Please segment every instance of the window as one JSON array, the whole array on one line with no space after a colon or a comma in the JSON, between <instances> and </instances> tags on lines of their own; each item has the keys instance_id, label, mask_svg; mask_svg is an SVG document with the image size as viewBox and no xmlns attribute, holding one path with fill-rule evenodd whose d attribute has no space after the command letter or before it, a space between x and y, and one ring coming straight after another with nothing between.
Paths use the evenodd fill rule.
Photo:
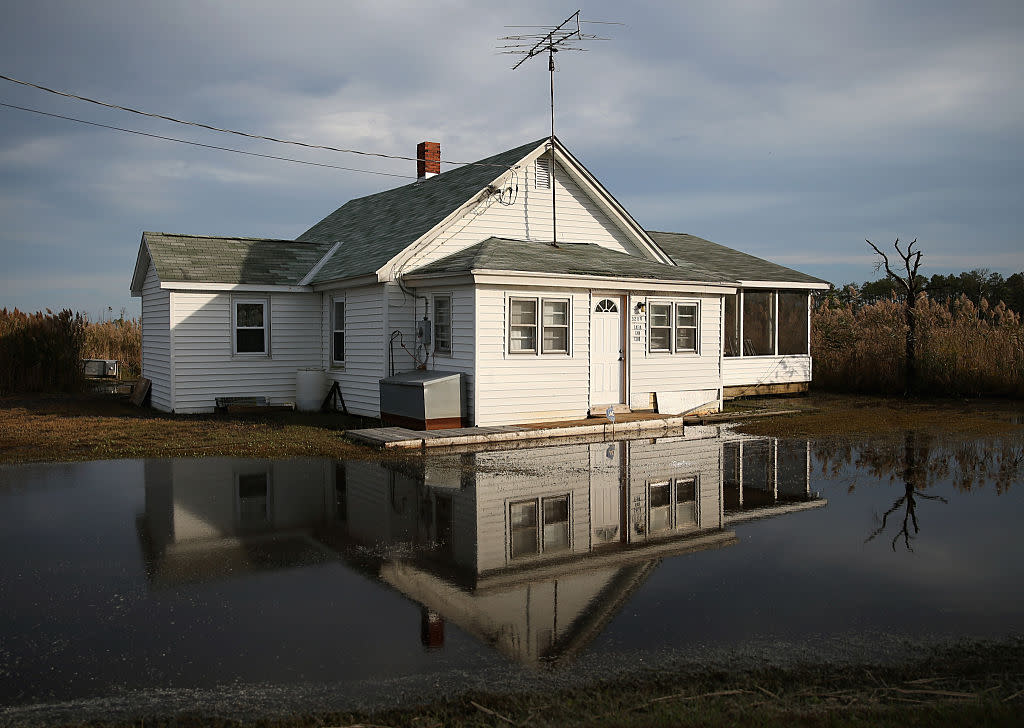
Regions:
<instances>
[{"instance_id":1,"label":"window","mask_svg":"<svg viewBox=\"0 0 1024 728\"><path fill-rule=\"evenodd\" d=\"M542 553L555 553L569 548L569 495L561 495L511 503L509 507L511 542L511 556L514 558Z\"/></svg>"},{"instance_id":2,"label":"window","mask_svg":"<svg viewBox=\"0 0 1024 728\"><path fill-rule=\"evenodd\" d=\"M740 338L739 294L731 294L724 297L725 319L724 356L729 357L740 356L740 348L739 344Z\"/></svg>"},{"instance_id":3,"label":"window","mask_svg":"<svg viewBox=\"0 0 1024 728\"><path fill-rule=\"evenodd\" d=\"M450 354L452 353L451 296L447 295L436 295L433 299L433 318L434 354Z\"/></svg>"},{"instance_id":4,"label":"window","mask_svg":"<svg viewBox=\"0 0 1024 728\"><path fill-rule=\"evenodd\" d=\"M537 505L535 501L510 504L511 550L511 556L514 558L538 553L537 510Z\"/></svg>"},{"instance_id":5,"label":"window","mask_svg":"<svg viewBox=\"0 0 1024 728\"><path fill-rule=\"evenodd\" d=\"M238 474L237 479L238 526L245 529L263 527L270 525L269 492L269 478L267 472L252 474Z\"/></svg>"},{"instance_id":6,"label":"window","mask_svg":"<svg viewBox=\"0 0 1024 728\"><path fill-rule=\"evenodd\" d=\"M698 527L696 496L697 477L688 477L653 483L649 485L650 533L669 530L692 529Z\"/></svg>"},{"instance_id":7,"label":"window","mask_svg":"<svg viewBox=\"0 0 1024 728\"><path fill-rule=\"evenodd\" d=\"M235 299L234 304L234 354L264 354L268 353L267 324L267 300L247 300Z\"/></svg>"},{"instance_id":8,"label":"window","mask_svg":"<svg viewBox=\"0 0 1024 728\"><path fill-rule=\"evenodd\" d=\"M649 308L649 348L651 352L670 352L672 331L671 322L671 303L650 303Z\"/></svg>"},{"instance_id":9,"label":"window","mask_svg":"<svg viewBox=\"0 0 1024 728\"><path fill-rule=\"evenodd\" d=\"M675 352L697 352L697 312L698 308L696 304L677 304L675 306L676 319L675 328Z\"/></svg>"},{"instance_id":10,"label":"window","mask_svg":"<svg viewBox=\"0 0 1024 728\"><path fill-rule=\"evenodd\" d=\"M759 291L745 290L743 294L743 320L742 324L743 346L743 356L775 355L775 291Z\"/></svg>"},{"instance_id":11,"label":"window","mask_svg":"<svg viewBox=\"0 0 1024 728\"><path fill-rule=\"evenodd\" d=\"M611 299L602 299L595 308L595 312L601 313L604 312L608 312L613 313L618 312L618 308L616 302Z\"/></svg>"},{"instance_id":12,"label":"window","mask_svg":"<svg viewBox=\"0 0 1024 728\"><path fill-rule=\"evenodd\" d=\"M543 353L568 353L569 329L569 300L554 300L544 299L543 304L543 326L542 349Z\"/></svg>"},{"instance_id":13,"label":"window","mask_svg":"<svg viewBox=\"0 0 1024 728\"><path fill-rule=\"evenodd\" d=\"M733 295L725 295L725 336L723 350L725 356L807 355L809 351L808 318L809 295L807 291L769 291L744 289Z\"/></svg>"},{"instance_id":14,"label":"window","mask_svg":"<svg viewBox=\"0 0 1024 728\"><path fill-rule=\"evenodd\" d=\"M804 292L778 292L778 355L796 355L808 353L808 295Z\"/></svg>"},{"instance_id":15,"label":"window","mask_svg":"<svg viewBox=\"0 0 1024 728\"><path fill-rule=\"evenodd\" d=\"M538 189L551 189L551 160L548 156L536 159L535 168L535 187Z\"/></svg>"},{"instance_id":16,"label":"window","mask_svg":"<svg viewBox=\"0 0 1024 728\"><path fill-rule=\"evenodd\" d=\"M695 303L652 302L648 304L649 352L682 353L687 352L698 353L699 305Z\"/></svg>"},{"instance_id":17,"label":"window","mask_svg":"<svg viewBox=\"0 0 1024 728\"><path fill-rule=\"evenodd\" d=\"M543 498L543 542L542 549L545 553L569 549L569 529L568 496Z\"/></svg>"},{"instance_id":18,"label":"window","mask_svg":"<svg viewBox=\"0 0 1024 728\"><path fill-rule=\"evenodd\" d=\"M345 300L336 298L332 300L332 364L342 364L345 360Z\"/></svg>"},{"instance_id":19,"label":"window","mask_svg":"<svg viewBox=\"0 0 1024 728\"><path fill-rule=\"evenodd\" d=\"M510 304L509 353L537 353L537 299L518 299L512 298Z\"/></svg>"}]
</instances>

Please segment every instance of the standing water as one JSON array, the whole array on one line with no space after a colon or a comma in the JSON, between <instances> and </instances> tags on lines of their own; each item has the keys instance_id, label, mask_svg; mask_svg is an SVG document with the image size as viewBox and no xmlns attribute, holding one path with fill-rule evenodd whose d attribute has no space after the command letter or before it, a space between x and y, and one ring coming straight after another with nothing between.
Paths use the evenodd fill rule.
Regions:
<instances>
[{"instance_id":1,"label":"standing water","mask_svg":"<svg viewBox=\"0 0 1024 728\"><path fill-rule=\"evenodd\" d=\"M851 445L817 446L805 440L737 437L717 428L694 428L681 437L423 457L397 461L178 459L0 467L0 698L5 722L30 722L33 717L109 715L208 705L220 712L338 709L500 684L507 686L676 661L830 659L960 638L1003 638L1024 633L1024 543L1016 536L1023 513L1021 436L945 444L917 434Z\"/></svg>"}]
</instances>

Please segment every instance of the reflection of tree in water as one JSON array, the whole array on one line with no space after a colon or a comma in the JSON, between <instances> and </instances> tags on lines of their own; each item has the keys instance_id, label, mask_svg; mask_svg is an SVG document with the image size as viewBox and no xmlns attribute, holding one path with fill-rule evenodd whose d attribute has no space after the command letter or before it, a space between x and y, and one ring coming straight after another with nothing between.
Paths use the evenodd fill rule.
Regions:
<instances>
[{"instance_id":1,"label":"reflection of tree in water","mask_svg":"<svg viewBox=\"0 0 1024 728\"><path fill-rule=\"evenodd\" d=\"M914 460L915 483L918 490L927 489L939 481L948 480L958 491L965 492L991 485L999 495L1004 493L1024 475L1024 439L1019 434L970 438L943 437L924 431L913 431L915 445L908 451L905 437L895 435L874 437L858 442L819 441L813 444L814 457L824 476L838 476L845 467L853 467L867 475L880 480L888 479L892 482L906 482L908 456Z\"/></svg>"},{"instance_id":2,"label":"reflection of tree in water","mask_svg":"<svg viewBox=\"0 0 1024 728\"><path fill-rule=\"evenodd\" d=\"M905 491L883 515L879 527L869 535L865 542L869 542L884 532L888 524L889 517L904 507L902 526L893 538L891 545L894 552L901 535L907 549L912 552L910 526L913 526L914 535L920 533L916 510L918 498L949 503L945 497L923 493L919 486L922 477L927 477L927 469L921 467L928 462L928 446L919 442L917 433L909 430L904 437L903 478Z\"/></svg>"}]
</instances>

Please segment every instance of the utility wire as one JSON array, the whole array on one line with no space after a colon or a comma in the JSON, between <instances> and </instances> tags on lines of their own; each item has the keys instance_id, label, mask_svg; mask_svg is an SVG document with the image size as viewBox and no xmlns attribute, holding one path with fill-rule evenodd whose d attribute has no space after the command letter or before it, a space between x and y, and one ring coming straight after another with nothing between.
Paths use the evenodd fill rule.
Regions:
<instances>
[{"instance_id":1,"label":"utility wire","mask_svg":"<svg viewBox=\"0 0 1024 728\"><path fill-rule=\"evenodd\" d=\"M0 106L103 128L169 141L211 149L226 151L246 155L314 166L323 167L347 171L410 179L416 178L408 175L353 168L253 152L192 141L109 125L1 102Z\"/></svg>"},{"instance_id":2,"label":"utility wire","mask_svg":"<svg viewBox=\"0 0 1024 728\"><path fill-rule=\"evenodd\" d=\"M21 85L38 89L52 94L83 101L105 107L181 124L244 137L323 150L389 159L412 161L424 161L416 157L403 156L314 144L293 140L289 140L218 127L198 122L194 122L123 106L51 88L0 74L0 79ZM510 169L507 165L467 162L441 159L440 161L448 164L497 167L503 169Z\"/></svg>"}]
</instances>

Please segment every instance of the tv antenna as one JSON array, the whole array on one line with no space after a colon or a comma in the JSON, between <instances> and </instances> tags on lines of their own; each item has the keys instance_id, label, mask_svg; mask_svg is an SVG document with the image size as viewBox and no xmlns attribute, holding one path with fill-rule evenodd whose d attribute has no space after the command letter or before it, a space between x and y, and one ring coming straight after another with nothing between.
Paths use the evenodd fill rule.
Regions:
<instances>
[{"instance_id":1,"label":"tv antenna","mask_svg":"<svg viewBox=\"0 0 1024 728\"><path fill-rule=\"evenodd\" d=\"M611 39L583 32L582 25L588 23L607 25L621 25L621 23L594 21L585 21L580 18L581 11L577 10L557 26L504 26L508 28L522 29L522 32L499 38L509 44L499 47L501 53L521 56L511 70L516 70L532 57L547 53L550 85L549 181L552 197L552 246L557 247L555 167L554 61L554 54L563 51L584 51L588 49L579 46L586 41L605 41Z\"/></svg>"}]
</instances>

